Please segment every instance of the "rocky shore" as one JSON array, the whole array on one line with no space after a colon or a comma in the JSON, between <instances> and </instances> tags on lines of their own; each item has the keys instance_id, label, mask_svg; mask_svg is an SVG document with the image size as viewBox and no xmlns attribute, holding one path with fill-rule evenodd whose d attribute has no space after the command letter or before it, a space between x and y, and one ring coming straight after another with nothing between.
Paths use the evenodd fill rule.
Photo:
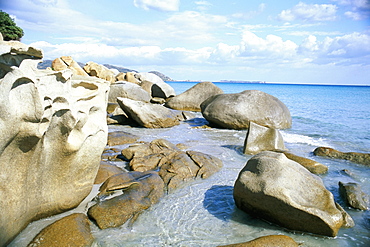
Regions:
<instances>
[{"instance_id":1,"label":"rocky shore","mask_svg":"<svg viewBox=\"0 0 370 247\"><path fill-rule=\"evenodd\" d=\"M90 61L82 67L70 57L56 58L49 69L36 69L43 56L42 51L17 42L0 42L1 131L0 162L1 169L0 186L0 208L4 210L0 216L0 246L6 246L32 221L65 212L78 206L90 193L94 185L100 189L87 204L86 212L71 214L51 224L39 232L28 246L78 246L91 246L95 240L90 228L93 224L102 229L133 225L142 212L149 209L167 195L199 179L206 179L223 169L223 164L219 157L196 151L180 143L174 144L165 139L155 139L148 142L140 141L140 136L125 132L109 132L107 125L128 125L138 128L169 128L194 118L194 112L200 112L208 124L201 127L247 130L243 150L243 154L254 155L236 177L233 193L236 206L246 213L291 230L335 237L341 227L353 227L355 223L347 212L335 201L332 193L326 189L320 177L314 174L325 174L329 169L319 162L295 155L285 148L283 137L278 130L292 127L292 119L288 108L278 99L266 93L255 90L248 90L235 94L226 94L213 83L203 81L178 96L172 87L154 73L124 72L116 73L102 65ZM344 200L354 208L368 210L369 198L357 184L339 183L339 187ZM344 153L324 147L314 150L315 155L344 159L366 165L370 154ZM299 246L294 240L285 236L267 236L248 243L229 246L256 246L260 243L276 246ZM113 165L115 162L126 163L125 167ZM124 143L127 147L121 148Z\"/></svg>"}]
</instances>

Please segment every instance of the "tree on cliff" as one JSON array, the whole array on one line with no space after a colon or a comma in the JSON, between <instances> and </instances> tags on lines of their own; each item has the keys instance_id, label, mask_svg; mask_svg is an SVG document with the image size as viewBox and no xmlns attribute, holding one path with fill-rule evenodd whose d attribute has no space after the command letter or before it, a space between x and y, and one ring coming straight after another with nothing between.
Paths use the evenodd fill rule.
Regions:
<instances>
[{"instance_id":1,"label":"tree on cliff","mask_svg":"<svg viewBox=\"0 0 370 247\"><path fill-rule=\"evenodd\" d=\"M14 20L9 16L9 14L0 10L0 31L5 41L16 40L20 40L24 34L23 30L15 24Z\"/></svg>"}]
</instances>

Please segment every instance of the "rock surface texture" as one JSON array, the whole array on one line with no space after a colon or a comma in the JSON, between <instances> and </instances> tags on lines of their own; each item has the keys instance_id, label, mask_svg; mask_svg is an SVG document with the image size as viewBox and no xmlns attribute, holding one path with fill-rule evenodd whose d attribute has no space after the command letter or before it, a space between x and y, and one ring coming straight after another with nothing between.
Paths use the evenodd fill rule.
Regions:
<instances>
[{"instance_id":1,"label":"rock surface texture","mask_svg":"<svg viewBox=\"0 0 370 247\"><path fill-rule=\"evenodd\" d=\"M29 243L28 247L48 247L53 246L64 247L68 247L72 246L77 247L88 247L93 244L94 238L91 232L90 226L90 222L88 218L85 214L79 213L74 213L59 220L53 223L45 228Z\"/></svg>"},{"instance_id":2,"label":"rock surface texture","mask_svg":"<svg viewBox=\"0 0 370 247\"><path fill-rule=\"evenodd\" d=\"M262 151L285 150L284 140L279 130L272 128L261 126L253 122L250 122L248 130L246 135L246 139L245 139L243 152L246 154L256 154Z\"/></svg>"},{"instance_id":3,"label":"rock surface texture","mask_svg":"<svg viewBox=\"0 0 370 247\"><path fill-rule=\"evenodd\" d=\"M210 97L201 104L201 111L204 118L212 124L218 127L233 129L245 129L249 128L249 124L251 121L259 125L277 129L283 129L290 128L292 123L290 112L286 106L278 99L266 93L256 90L246 90L242 92L234 94L223 94Z\"/></svg>"},{"instance_id":4,"label":"rock surface texture","mask_svg":"<svg viewBox=\"0 0 370 247\"><path fill-rule=\"evenodd\" d=\"M318 156L329 157L329 158L340 159L348 160L352 162L364 165L370 166L370 153L347 152L342 152L328 147L319 147L314 150L314 154Z\"/></svg>"},{"instance_id":5,"label":"rock surface texture","mask_svg":"<svg viewBox=\"0 0 370 247\"><path fill-rule=\"evenodd\" d=\"M58 72L44 70L37 70L36 67L42 57L42 51L24 45L18 42L1 42L0 71L0 133L2 133L0 144L0 166L1 170L0 181L0 207L2 211L0 215L0 246L6 245L31 221L62 212L75 207L89 194L99 167L101 154L107 142L106 108L109 85L106 81L88 77L77 77L72 79L72 70L66 70Z\"/></svg>"},{"instance_id":6,"label":"rock surface texture","mask_svg":"<svg viewBox=\"0 0 370 247\"><path fill-rule=\"evenodd\" d=\"M191 111L195 111L200 112L201 110L200 106L203 101L214 95L223 94L223 91L214 84L210 82L201 82L181 94L171 98L167 101L165 105L170 108L178 110Z\"/></svg>"},{"instance_id":7,"label":"rock surface texture","mask_svg":"<svg viewBox=\"0 0 370 247\"><path fill-rule=\"evenodd\" d=\"M233 244L221 246L218 247L297 247L300 245L296 242L290 237L283 235L268 235L270 236L266 236L260 237L255 239L244 243Z\"/></svg>"},{"instance_id":8,"label":"rock surface texture","mask_svg":"<svg viewBox=\"0 0 370 247\"><path fill-rule=\"evenodd\" d=\"M288 159L284 154L266 151L258 154L251 158L240 173L234 187L234 199L238 208L248 213L278 224L289 229L302 231L329 236L336 236L338 231L345 223L343 212L339 209L334 201L333 195L326 189L321 179L297 163Z\"/></svg>"},{"instance_id":9,"label":"rock surface texture","mask_svg":"<svg viewBox=\"0 0 370 247\"><path fill-rule=\"evenodd\" d=\"M351 183L353 182L347 183L339 182L339 189L340 193L347 203L353 208L363 210L367 210L369 205L369 195L368 195L362 191L360 185L356 183Z\"/></svg>"}]
</instances>

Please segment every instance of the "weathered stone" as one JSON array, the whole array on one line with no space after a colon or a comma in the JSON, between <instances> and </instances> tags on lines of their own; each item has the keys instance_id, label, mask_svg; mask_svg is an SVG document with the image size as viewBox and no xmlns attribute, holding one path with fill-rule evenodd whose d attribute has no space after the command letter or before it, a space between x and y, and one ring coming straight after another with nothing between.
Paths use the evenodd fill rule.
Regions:
<instances>
[{"instance_id":1,"label":"weathered stone","mask_svg":"<svg viewBox=\"0 0 370 247\"><path fill-rule=\"evenodd\" d=\"M96 78L85 77L71 80L72 74L70 70L58 72L45 70L37 70L36 66L38 61L28 55L22 54L18 61L20 66L9 66L5 63L1 63L8 71L0 81L0 117L1 121L0 164L1 169L0 188L0 207L3 211L0 215L0 246L6 245L25 227L32 221L48 216L63 212L75 207L90 193L99 166L100 156L107 142L106 107L106 94L109 89L109 84ZM4 59L0 55L0 61L12 61L11 56L19 57L12 53L6 53Z\"/></svg>"},{"instance_id":2,"label":"weathered stone","mask_svg":"<svg viewBox=\"0 0 370 247\"><path fill-rule=\"evenodd\" d=\"M369 196L361 190L361 188L359 184L350 182L348 183L339 182L339 189L340 193L347 203L352 207L356 209L365 210L369 209L368 208L369 202Z\"/></svg>"},{"instance_id":3,"label":"weathered stone","mask_svg":"<svg viewBox=\"0 0 370 247\"><path fill-rule=\"evenodd\" d=\"M113 132L109 132L108 135L108 140L107 142L108 146L113 146L126 144L131 143L133 143L139 139L141 137L122 131L115 131Z\"/></svg>"},{"instance_id":4,"label":"weathered stone","mask_svg":"<svg viewBox=\"0 0 370 247\"><path fill-rule=\"evenodd\" d=\"M126 81L126 73L122 72L121 72L117 74L115 78L116 78L116 81Z\"/></svg>"},{"instance_id":5,"label":"weathered stone","mask_svg":"<svg viewBox=\"0 0 370 247\"><path fill-rule=\"evenodd\" d=\"M125 81L126 81L136 84L140 85L140 81L141 80L137 79L136 74L138 73L134 72L127 72L126 74Z\"/></svg>"},{"instance_id":6,"label":"weathered stone","mask_svg":"<svg viewBox=\"0 0 370 247\"><path fill-rule=\"evenodd\" d=\"M102 162L101 163L98 172L95 179L94 184L99 184L104 182L110 177L117 174L124 172L122 169L114 165L106 164Z\"/></svg>"},{"instance_id":7,"label":"weathered stone","mask_svg":"<svg viewBox=\"0 0 370 247\"><path fill-rule=\"evenodd\" d=\"M71 56L62 56L62 57L54 59L52 62L52 69L55 71L61 71L67 69L71 69L74 75L83 76L88 76L88 75L80 66L77 62L75 62Z\"/></svg>"},{"instance_id":8,"label":"weathered stone","mask_svg":"<svg viewBox=\"0 0 370 247\"><path fill-rule=\"evenodd\" d=\"M253 240L243 243L234 244L219 246L220 247L297 247L300 245L296 242L290 237L283 235L268 235L270 236L265 236L257 238Z\"/></svg>"},{"instance_id":9,"label":"weathered stone","mask_svg":"<svg viewBox=\"0 0 370 247\"><path fill-rule=\"evenodd\" d=\"M283 138L280 132L276 129L262 126L250 121L248 130L246 136L246 140L245 138L243 153L248 154L256 154L262 151L266 151L283 150L285 149Z\"/></svg>"},{"instance_id":10,"label":"weathered stone","mask_svg":"<svg viewBox=\"0 0 370 247\"><path fill-rule=\"evenodd\" d=\"M195 111L200 112L201 110L200 106L202 102L203 102L210 97L219 94L223 94L222 90L214 84L210 82L201 82L181 94L171 98L166 102L165 106L174 109L178 110L191 111Z\"/></svg>"},{"instance_id":11,"label":"weathered stone","mask_svg":"<svg viewBox=\"0 0 370 247\"><path fill-rule=\"evenodd\" d=\"M151 91L151 96L153 97L157 97L166 99L172 97L176 95L175 91L170 85L166 83L158 76L152 73L146 72L142 73L137 73L136 76L140 81L141 82L148 81L152 83L152 85L150 89Z\"/></svg>"},{"instance_id":12,"label":"weathered stone","mask_svg":"<svg viewBox=\"0 0 370 247\"><path fill-rule=\"evenodd\" d=\"M61 58L57 58L53 60L51 65L53 70L57 71L61 71L67 69L68 67Z\"/></svg>"},{"instance_id":13,"label":"weathered stone","mask_svg":"<svg viewBox=\"0 0 370 247\"><path fill-rule=\"evenodd\" d=\"M256 90L247 90L240 93L232 94L222 94L213 96L204 101L201 105L201 111L204 118L212 124L219 127L234 129L249 129L249 123L252 122L262 126L278 129L285 129L291 127L292 121L290 113L287 107L278 99L266 93Z\"/></svg>"},{"instance_id":14,"label":"weathered stone","mask_svg":"<svg viewBox=\"0 0 370 247\"><path fill-rule=\"evenodd\" d=\"M88 247L93 244L94 238L91 232L90 227L90 222L87 217L87 216L81 213L74 213L59 220L53 223L42 230L28 245L28 247L51 247L49 246L68 247L72 246L81 247Z\"/></svg>"},{"instance_id":15,"label":"weathered stone","mask_svg":"<svg viewBox=\"0 0 370 247\"><path fill-rule=\"evenodd\" d=\"M157 203L164 193L164 186L163 181L156 172L147 172L143 173L139 172L130 172L115 175L111 177L101 186L99 196L98 194L99 202L90 208L88 212L89 217L93 219L101 229L119 226L130 220L131 225L135 220L142 211L148 209L153 204ZM124 191L124 193L113 198L112 199L104 200L105 197L117 191Z\"/></svg>"},{"instance_id":16,"label":"weathered stone","mask_svg":"<svg viewBox=\"0 0 370 247\"><path fill-rule=\"evenodd\" d=\"M220 170L221 169L223 165L221 160L213 156L205 154L200 152L192 151L186 151L186 153L196 165L200 168L197 173L196 177L201 177L199 178L205 179L209 177Z\"/></svg>"},{"instance_id":17,"label":"weathered stone","mask_svg":"<svg viewBox=\"0 0 370 247\"><path fill-rule=\"evenodd\" d=\"M180 123L175 113L169 109L161 105L147 103L139 101L135 101L130 99L117 97L117 100L119 104L123 111L127 113L127 115L131 118L141 126L148 128L165 128L172 127Z\"/></svg>"},{"instance_id":18,"label":"weathered stone","mask_svg":"<svg viewBox=\"0 0 370 247\"><path fill-rule=\"evenodd\" d=\"M328 147L319 147L314 150L314 154L318 156L329 157L329 158L340 159L348 160L352 162L364 165L370 166L370 153L347 152L342 152Z\"/></svg>"},{"instance_id":19,"label":"weathered stone","mask_svg":"<svg viewBox=\"0 0 370 247\"><path fill-rule=\"evenodd\" d=\"M83 69L91 76L97 77L110 82L113 83L115 82L115 76L114 72L110 70L104 66L96 63L94 62L88 62L84 67Z\"/></svg>"},{"instance_id":20,"label":"weathered stone","mask_svg":"<svg viewBox=\"0 0 370 247\"><path fill-rule=\"evenodd\" d=\"M108 100L108 102L112 103L116 103L118 97L131 99L133 100L146 102L150 102L151 98L151 97L148 92L147 92L138 85L128 82L124 82L120 81L113 84L111 84Z\"/></svg>"},{"instance_id":21,"label":"weathered stone","mask_svg":"<svg viewBox=\"0 0 370 247\"><path fill-rule=\"evenodd\" d=\"M312 174L306 169L297 163L289 159L283 154L268 151L264 151L256 155L249 160L247 164L239 174L234 186L234 199L238 208L248 213L265 219L290 229L302 231L329 236L336 236L339 229L344 223L342 212L337 207L334 201L333 195L326 189L321 179L317 176Z\"/></svg>"},{"instance_id":22,"label":"weathered stone","mask_svg":"<svg viewBox=\"0 0 370 247\"><path fill-rule=\"evenodd\" d=\"M327 172L328 171L328 167L320 163L310 159L293 154L287 151L280 150L276 150L274 151L284 153L287 158L292 160L298 163L310 171L311 173L316 174L323 174Z\"/></svg>"}]
</instances>

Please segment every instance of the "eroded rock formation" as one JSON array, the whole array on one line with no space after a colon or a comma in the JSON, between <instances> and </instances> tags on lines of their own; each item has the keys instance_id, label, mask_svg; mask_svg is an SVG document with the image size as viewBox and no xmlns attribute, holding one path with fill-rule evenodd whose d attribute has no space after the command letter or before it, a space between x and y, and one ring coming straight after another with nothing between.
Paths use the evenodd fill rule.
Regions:
<instances>
[{"instance_id":1,"label":"eroded rock formation","mask_svg":"<svg viewBox=\"0 0 370 247\"><path fill-rule=\"evenodd\" d=\"M107 142L106 108L109 85L106 81L88 77L80 77L72 78L72 70L65 70L57 72L48 70L37 70L36 67L42 57L42 51L26 46L18 42L1 42L0 71L0 131L2 135L0 143L0 166L1 170L0 181L0 207L2 211L0 215L0 246L6 245L31 221L62 212L77 206L90 192L99 166L101 154Z\"/></svg>"}]
</instances>

